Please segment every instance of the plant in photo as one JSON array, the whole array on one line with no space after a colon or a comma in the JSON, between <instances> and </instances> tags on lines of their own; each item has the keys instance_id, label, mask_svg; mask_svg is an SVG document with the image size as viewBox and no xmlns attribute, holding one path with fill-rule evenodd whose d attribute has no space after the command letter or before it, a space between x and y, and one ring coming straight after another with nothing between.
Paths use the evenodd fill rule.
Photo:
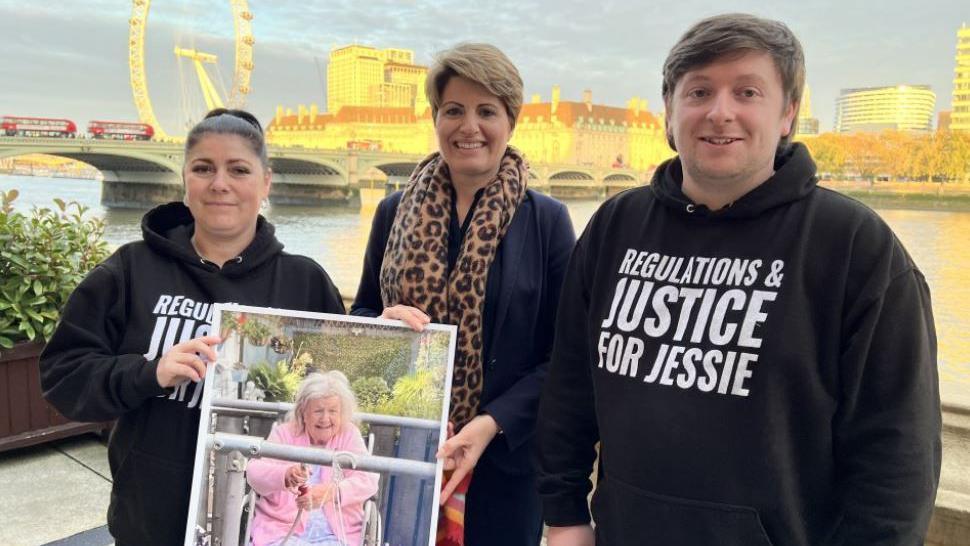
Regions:
<instances>
[{"instance_id":1,"label":"plant in photo","mask_svg":"<svg viewBox=\"0 0 970 546\"><path fill-rule=\"evenodd\" d=\"M242 323L239 330L240 334L252 344L258 346L263 346L267 344L272 332L269 326L265 325L260 320L250 317Z\"/></svg>"},{"instance_id":2,"label":"plant in photo","mask_svg":"<svg viewBox=\"0 0 970 546\"><path fill-rule=\"evenodd\" d=\"M315 367L321 370L328 369L337 369L346 374L352 383L362 378L375 377L382 377L388 385L392 385L402 376L408 373L412 349L411 339L385 336L363 335L355 335L349 332L337 332L339 333L317 334L300 333L295 336L295 341L316 356Z\"/></svg>"},{"instance_id":3,"label":"plant in photo","mask_svg":"<svg viewBox=\"0 0 970 546\"><path fill-rule=\"evenodd\" d=\"M364 412L377 412L390 400L392 391L383 377L373 376L358 379L352 383L352 389L356 396L359 404L360 410Z\"/></svg>"},{"instance_id":4,"label":"plant in photo","mask_svg":"<svg viewBox=\"0 0 970 546\"><path fill-rule=\"evenodd\" d=\"M241 325L239 318L235 313L223 313L221 318L220 331L220 336L224 341L231 333L240 331Z\"/></svg>"},{"instance_id":5,"label":"plant in photo","mask_svg":"<svg viewBox=\"0 0 970 546\"><path fill-rule=\"evenodd\" d=\"M274 364L264 362L254 366L249 371L249 380L253 381L256 388L262 390L266 401L292 401L296 394L300 381L306 376L308 369L313 363L313 356L299 346L297 350L298 355L289 360L281 360Z\"/></svg>"},{"instance_id":6,"label":"plant in photo","mask_svg":"<svg viewBox=\"0 0 970 546\"><path fill-rule=\"evenodd\" d=\"M250 368L249 375L249 380L253 381L255 387L263 391L266 401L292 401L295 396L302 375L294 372L286 361L281 361L275 364L271 364L264 362Z\"/></svg>"},{"instance_id":7,"label":"plant in photo","mask_svg":"<svg viewBox=\"0 0 970 546\"><path fill-rule=\"evenodd\" d=\"M376 408L376 413L429 419L437 419L441 413L442 395L431 370L426 369L401 377L395 384L392 390L390 399Z\"/></svg>"}]
</instances>

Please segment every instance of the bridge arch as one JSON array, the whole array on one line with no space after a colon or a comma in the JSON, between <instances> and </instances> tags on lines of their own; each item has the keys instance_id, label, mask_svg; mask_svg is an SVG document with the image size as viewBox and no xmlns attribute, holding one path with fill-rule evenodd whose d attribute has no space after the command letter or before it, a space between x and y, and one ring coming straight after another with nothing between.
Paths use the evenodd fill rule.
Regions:
<instances>
[{"instance_id":1,"label":"bridge arch","mask_svg":"<svg viewBox=\"0 0 970 546\"><path fill-rule=\"evenodd\" d=\"M588 172L579 170L561 170L553 173L549 178L550 183L557 182L592 182L595 180L592 174Z\"/></svg>"},{"instance_id":2,"label":"bridge arch","mask_svg":"<svg viewBox=\"0 0 970 546\"><path fill-rule=\"evenodd\" d=\"M33 154L42 154L71 159L90 165L102 173L101 190L101 204L107 207L145 209L161 203L181 200L184 195L181 172L181 155L154 154L136 149L120 151L109 149L94 151L91 147L75 143L68 146L32 146L21 148L5 149L0 145L0 158L16 157Z\"/></svg>"},{"instance_id":3,"label":"bridge arch","mask_svg":"<svg viewBox=\"0 0 970 546\"><path fill-rule=\"evenodd\" d=\"M396 160L394 161L378 162L368 165L368 169L372 172L375 169L381 172L385 177L385 184L392 189L402 189L407 183L412 173L420 161Z\"/></svg>"},{"instance_id":4,"label":"bridge arch","mask_svg":"<svg viewBox=\"0 0 970 546\"><path fill-rule=\"evenodd\" d=\"M180 145L172 143L108 141L81 139L15 138L0 138L0 158L10 158L33 154L43 154L80 161L97 169L102 175L101 203L108 207L146 209L158 204L182 199L184 193L181 174L183 153Z\"/></svg>"},{"instance_id":5,"label":"bridge arch","mask_svg":"<svg viewBox=\"0 0 970 546\"><path fill-rule=\"evenodd\" d=\"M273 170L273 185L268 199L274 205L290 205L311 206L349 201L353 195L345 168L334 162L323 158L289 155L285 156L270 154L270 163Z\"/></svg>"},{"instance_id":6,"label":"bridge arch","mask_svg":"<svg viewBox=\"0 0 970 546\"><path fill-rule=\"evenodd\" d=\"M346 180L347 174L345 169L333 162L317 159L286 157L274 157L271 155L269 159L274 174L285 175L301 175L334 177L338 177L342 180Z\"/></svg>"},{"instance_id":7,"label":"bridge arch","mask_svg":"<svg viewBox=\"0 0 970 546\"><path fill-rule=\"evenodd\" d=\"M80 150L76 147L70 148L61 148L54 146L49 148L39 147L32 147L28 149L20 149L16 148L4 149L0 145L0 159L5 159L36 154L42 154L71 159L85 163L97 169L108 179L112 179L122 172L168 173L173 175L180 176L182 166L180 158L167 158L156 154L142 153L135 151L123 153L105 151L101 152L86 151Z\"/></svg>"},{"instance_id":8,"label":"bridge arch","mask_svg":"<svg viewBox=\"0 0 970 546\"><path fill-rule=\"evenodd\" d=\"M377 169L378 169L388 176L389 180L391 177L398 178L403 178L406 180L412 173L417 166L419 162L401 161L377 163L370 166Z\"/></svg>"},{"instance_id":9,"label":"bridge arch","mask_svg":"<svg viewBox=\"0 0 970 546\"><path fill-rule=\"evenodd\" d=\"M629 173L613 173L608 175L604 179L605 183L615 182L624 183L634 183L638 181L635 176Z\"/></svg>"}]
</instances>

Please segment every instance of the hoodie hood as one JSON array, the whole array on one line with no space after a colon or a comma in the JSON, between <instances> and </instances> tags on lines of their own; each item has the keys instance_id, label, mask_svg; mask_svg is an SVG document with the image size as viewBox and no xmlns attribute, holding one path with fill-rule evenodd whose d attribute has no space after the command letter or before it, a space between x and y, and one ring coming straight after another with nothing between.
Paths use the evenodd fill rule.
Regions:
<instances>
[{"instance_id":1,"label":"hoodie hood","mask_svg":"<svg viewBox=\"0 0 970 546\"><path fill-rule=\"evenodd\" d=\"M817 186L816 166L805 144L795 142L786 151L776 156L774 166L775 173L764 182L728 206L718 211L712 211L704 205L696 204L682 192L683 168L679 155L665 162L658 167L651 182L651 188L661 203L684 213L696 216L709 216L713 218L737 219L754 217L769 209L801 199L810 194Z\"/></svg>"},{"instance_id":2,"label":"hoodie hood","mask_svg":"<svg viewBox=\"0 0 970 546\"><path fill-rule=\"evenodd\" d=\"M189 209L182 202L173 202L156 207L146 213L142 220L142 231L144 240L149 247L158 252L194 268L198 268L209 272L220 271L225 275L231 277L239 277L255 269L281 252L284 246L275 238L275 229L262 215L258 216L255 237L247 248L235 259L225 263L221 269L213 263L200 259L191 244L191 238L194 233L194 220Z\"/></svg>"}]
</instances>

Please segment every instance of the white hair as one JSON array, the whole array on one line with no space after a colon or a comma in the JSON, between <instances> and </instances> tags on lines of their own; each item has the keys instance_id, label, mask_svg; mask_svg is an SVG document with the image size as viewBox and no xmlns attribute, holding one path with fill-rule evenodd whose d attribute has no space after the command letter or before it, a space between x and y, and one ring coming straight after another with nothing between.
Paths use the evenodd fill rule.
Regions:
<instances>
[{"instance_id":1,"label":"white hair","mask_svg":"<svg viewBox=\"0 0 970 546\"><path fill-rule=\"evenodd\" d=\"M296 395L294 407L287 415L287 420L295 422L299 432L305 432L306 428L303 418L303 414L308 404L314 400L336 396L340 399L341 407L341 427L352 421L357 409L357 401L346 375L339 371L332 370L324 373L316 372L310 373L301 381Z\"/></svg>"}]
</instances>

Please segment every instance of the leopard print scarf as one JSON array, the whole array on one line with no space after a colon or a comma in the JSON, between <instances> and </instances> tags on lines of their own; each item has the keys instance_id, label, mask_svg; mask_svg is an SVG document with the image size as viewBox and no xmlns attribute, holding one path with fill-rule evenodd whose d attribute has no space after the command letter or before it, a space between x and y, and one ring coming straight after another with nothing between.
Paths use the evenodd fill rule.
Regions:
<instances>
[{"instance_id":1,"label":"leopard print scarf","mask_svg":"<svg viewBox=\"0 0 970 546\"><path fill-rule=\"evenodd\" d=\"M486 280L490 265L518 207L525 195L529 167L521 153L510 146L503 157L496 178L487 184L474 209L468 212L473 216L451 275L447 274L448 236L452 198L450 173L440 153L435 152L420 163L412 174L401 199L388 239L380 275L381 296L385 307L400 304L421 308L435 322L458 325L458 332L452 388L450 418L457 430L477 415L482 388L483 320Z\"/></svg>"}]
</instances>

